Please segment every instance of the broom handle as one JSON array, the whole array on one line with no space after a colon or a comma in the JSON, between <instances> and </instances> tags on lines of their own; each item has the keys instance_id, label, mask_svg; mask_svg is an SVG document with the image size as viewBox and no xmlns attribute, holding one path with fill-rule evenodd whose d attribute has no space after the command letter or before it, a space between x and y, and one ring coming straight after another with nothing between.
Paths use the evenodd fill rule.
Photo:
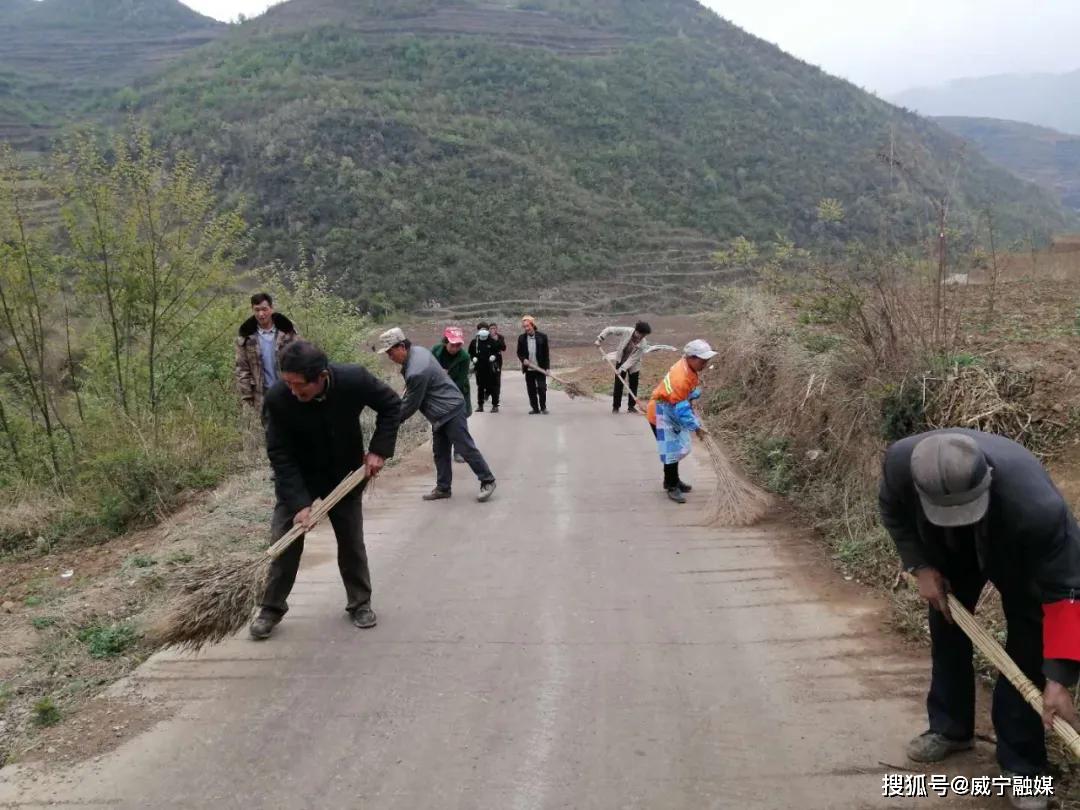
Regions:
<instances>
[{"instance_id":1,"label":"broom handle","mask_svg":"<svg viewBox=\"0 0 1080 810\"><path fill-rule=\"evenodd\" d=\"M598 346L598 350L606 363L611 367L616 376L624 386L627 391L631 393L635 401L639 401L638 397L632 394L632 390L626 377L619 371L617 367L608 357L603 348ZM646 408L636 411L647 419L648 417L647 413L648 407L646 403Z\"/></svg>"},{"instance_id":2,"label":"broom handle","mask_svg":"<svg viewBox=\"0 0 1080 810\"><path fill-rule=\"evenodd\" d=\"M276 558L282 554L287 547L313 527L320 520L339 502L355 488L368 480L368 475L365 467L361 467L348 475L323 499L316 502L311 506L308 526L295 525L284 535L266 550L266 554L272 558Z\"/></svg>"},{"instance_id":3,"label":"broom handle","mask_svg":"<svg viewBox=\"0 0 1080 810\"><path fill-rule=\"evenodd\" d=\"M1041 692L1020 669L1001 646L960 602L953 594L949 593L947 597L951 614L954 620L977 647L1015 688L1041 717L1044 709ZM1075 757L1080 758L1080 734L1065 720L1059 716L1055 716L1053 722L1053 730L1066 745ZM912 574L904 572L908 582L917 588L918 581Z\"/></svg>"},{"instance_id":4,"label":"broom handle","mask_svg":"<svg viewBox=\"0 0 1080 810\"><path fill-rule=\"evenodd\" d=\"M557 376L549 370L543 368L537 365L535 366L526 360L527 368L543 374L548 377L565 386L569 384L564 380Z\"/></svg>"}]
</instances>

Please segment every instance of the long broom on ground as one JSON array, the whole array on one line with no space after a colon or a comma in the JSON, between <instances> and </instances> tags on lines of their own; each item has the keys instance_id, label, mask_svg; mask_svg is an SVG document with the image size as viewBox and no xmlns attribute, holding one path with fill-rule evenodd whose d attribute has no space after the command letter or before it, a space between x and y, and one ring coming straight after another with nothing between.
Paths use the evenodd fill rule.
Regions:
<instances>
[{"instance_id":1,"label":"long broom on ground","mask_svg":"<svg viewBox=\"0 0 1080 810\"><path fill-rule=\"evenodd\" d=\"M348 475L326 498L312 505L307 527L295 525L257 558L230 558L216 563L206 564L186 570L177 583L180 594L170 606L167 614L156 627L153 636L164 646L176 646L194 651L233 635L247 623L257 600L261 597L271 563L295 541L328 514L330 510L356 487L366 485L368 478L365 468L361 468Z\"/></svg>"},{"instance_id":2,"label":"long broom on ground","mask_svg":"<svg viewBox=\"0 0 1080 810\"><path fill-rule=\"evenodd\" d=\"M539 372L552 379L561 385L565 393L572 399L578 398L595 399L594 395L583 386L576 382L563 379L548 370L537 365L535 366L526 360L525 362L529 369Z\"/></svg>"},{"instance_id":3,"label":"long broom on ground","mask_svg":"<svg viewBox=\"0 0 1080 810\"><path fill-rule=\"evenodd\" d=\"M715 521L723 526L743 527L755 524L765 515L770 505L769 495L748 481L735 470L722 448L710 432L702 430L697 432L709 453L711 462L715 471L716 483L712 501ZM627 379L602 349L598 347L601 355L628 392L632 390ZM639 411L643 415L647 417L647 411Z\"/></svg>"},{"instance_id":4,"label":"long broom on ground","mask_svg":"<svg viewBox=\"0 0 1080 810\"><path fill-rule=\"evenodd\" d=\"M953 594L949 593L947 598L952 618L980 651L1016 689L1041 717L1044 709L1041 692L1015 663L1001 646ZM1080 734L1065 720L1059 716L1054 716L1053 729L1075 757L1080 758ZM919 581L911 574L905 572L905 577L910 584L917 588Z\"/></svg>"}]
</instances>

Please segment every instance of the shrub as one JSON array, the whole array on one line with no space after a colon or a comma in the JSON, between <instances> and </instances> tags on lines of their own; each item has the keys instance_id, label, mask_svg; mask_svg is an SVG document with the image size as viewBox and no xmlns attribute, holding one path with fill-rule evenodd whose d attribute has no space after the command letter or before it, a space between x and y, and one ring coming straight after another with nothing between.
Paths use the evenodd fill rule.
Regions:
<instances>
[{"instance_id":1,"label":"shrub","mask_svg":"<svg viewBox=\"0 0 1080 810\"><path fill-rule=\"evenodd\" d=\"M120 655L132 646L137 640L138 636L134 627L129 623L124 622L107 626L93 625L83 629L78 635L78 639L87 645L91 657L98 659L111 658Z\"/></svg>"},{"instance_id":2,"label":"shrub","mask_svg":"<svg viewBox=\"0 0 1080 810\"><path fill-rule=\"evenodd\" d=\"M46 696L35 702L33 706L33 720L35 724L41 727L53 726L61 720L61 714L59 709L55 704L51 697Z\"/></svg>"}]
</instances>

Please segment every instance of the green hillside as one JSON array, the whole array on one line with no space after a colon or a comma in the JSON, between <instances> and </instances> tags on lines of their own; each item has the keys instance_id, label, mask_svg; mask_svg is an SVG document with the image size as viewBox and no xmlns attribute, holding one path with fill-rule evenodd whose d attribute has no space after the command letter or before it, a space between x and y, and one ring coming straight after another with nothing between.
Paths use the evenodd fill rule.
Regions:
<instances>
[{"instance_id":1,"label":"green hillside","mask_svg":"<svg viewBox=\"0 0 1080 810\"><path fill-rule=\"evenodd\" d=\"M1020 177L1056 191L1065 206L1080 211L1080 136L1071 135L1047 128L1019 122L988 118L974 118L950 116L934 119L943 127L974 144L984 156Z\"/></svg>"},{"instance_id":2,"label":"green hillside","mask_svg":"<svg viewBox=\"0 0 1080 810\"><path fill-rule=\"evenodd\" d=\"M176 0L0 0L0 139L22 150L46 150L61 124L83 120L90 105L102 94L111 94L139 79L157 74L169 61L220 36L228 27L196 12Z\"/></svg>"},{"instance_id":3,"label":"green hillside","mask_svg":"<svg viewBox=\"0 0 1080 810\"><path fill-rule=\"evenodd\" d=\"M943 194L955 175L956 222L989 205L1007 230L1048 232L1066 227L1066 217L1048 193L1022 184L976 155L934 124L899 110L756 39L692 2L528 0L493 6L420 0L391 4L360 0L291 0L140 88L134 106L165 136L221 170L228 193L247 195L250 215L259 224L257 258L293 260L306 249L360 301L402 304L535 289L571 279L609 274L643 251L734 237L819 239L817 205L826 196L842 201L847 215L830 233L834 239L916 238L930 216L925 196ZM882 161L891 144L895 162Z\"/></svg>"}]
</instances>

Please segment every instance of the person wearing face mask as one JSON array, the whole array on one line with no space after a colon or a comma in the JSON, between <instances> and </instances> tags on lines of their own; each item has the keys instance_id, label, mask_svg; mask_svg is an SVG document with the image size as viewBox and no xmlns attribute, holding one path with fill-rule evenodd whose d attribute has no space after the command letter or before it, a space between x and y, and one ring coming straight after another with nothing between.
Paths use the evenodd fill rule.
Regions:
<instances>
[{"instance_id":1,"label":"person wearing face mask","mask_svg":"<svg viewBox=\"0 0 1080 810\"><path fill-rule=\"evenodd\" d=\"M932 670L927 706L929 729L908 744L907 755L916 762L931 763L972 747L975 728L975 680L970 639L952 620L946 595L951 593L972 612L988 580L999 590L1007 625L1006 651L1028 678L1045 692L1043 722L1005 677L997 678L992 708L999 764L1006 775L1037 776L1047 768L1044 728L1057 714L1075 726L1078 722L1071 692L1080 673L1080 526L1040 461L1020 444L998 435L960 428L930 431L903 439L887 448L879 492L880 515L906 569L917 577L920 594L929 604ZM1048 806L1046 797L1012 795L1013 807L1039 810Z\"/></svg>"},{"instance_id":2,"label":"person wearing face mask","mask_svg":"<svg viewBox=\"0 0 1080 810\"><path fill-rule=\"evenodd\" d=\"M491 401L491 412L496 414L499 410L501 384L502 354L506 349L505 339L497 332L497 325L482 322L477 325L477 332L470 344L469 351L476 377L477 391L477 412L482 413L489 397Z\"/></svg>"}]
</instances>

